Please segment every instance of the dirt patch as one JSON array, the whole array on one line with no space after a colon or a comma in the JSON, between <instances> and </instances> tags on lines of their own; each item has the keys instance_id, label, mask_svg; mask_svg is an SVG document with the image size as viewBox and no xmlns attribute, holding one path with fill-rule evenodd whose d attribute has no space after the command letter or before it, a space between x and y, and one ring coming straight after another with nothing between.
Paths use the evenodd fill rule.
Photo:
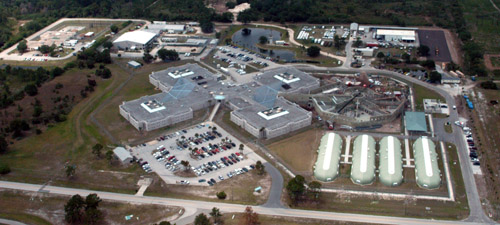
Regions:
<instances>
[{"instance_id":1,"label":"dirt patch","mask_svg":"<svg viewBox=\"0 0 500 225\"><path fill-rule=\"evenodd\" d=\"M494 54L496 55L489 54L485 54L484 57L485 66L486 66L488 70L493 70L500 69L500 54Z\"/></svg>"},{"instance_id":2,"label":"dirt patch","mask_svg":"<svg viewBox=\"0 0 500 225\"><path fill-rule=\"evenodd\" d=\"M226 6L226 2L235 1L233 0L209 0L207 6L209 8L213 8L218 13L223 13L228 11L227 7Z\"/></svg>"},{"instance_id":3,"label":"dirt patch","mask_svg":"<svg viewBox=\"0 0 500 225\"><path fill-rule=\"evenodd\" d=\"M174 175L181 177L196 177L196 174L191 170L186 170L180 169L182 170L179 170L175 172L174 171Z\"/></svg>"}]
</instances>

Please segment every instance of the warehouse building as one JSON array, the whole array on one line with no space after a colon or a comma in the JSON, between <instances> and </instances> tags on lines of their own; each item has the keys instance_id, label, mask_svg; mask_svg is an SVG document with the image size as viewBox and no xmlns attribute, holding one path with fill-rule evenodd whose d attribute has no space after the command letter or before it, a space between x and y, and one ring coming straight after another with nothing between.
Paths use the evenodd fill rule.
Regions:
<instances>
[{"instance_id":1,"label":"warehouse building","mask_svg":"<svg viewBox=\"0 0 500 225\"><path fill-rule=\"evenodd\" d=\"M339 172L339 164L341 155L342 147L342 140L341 136L335 133L331 132L324 135L321 139L320 145L318 149L318 157L314 167L314 174L315 178L321 181L326 182L333 181L338 176Z\"/></svg>"},{"instance_id":2,"label":"warehouse building","mask_svg":"<svg viewBox=\"0 0 500 225\"><path fill-rule=\"evenodd\" d=\"M408 30L384 29L377 29L376 34L377 39L382 39L389 42L390 41L394 41L407 42L412 43L416 41L416 34L415 30Z\"/></svg>"},{"instance_id":3,"label":"warehouse building","mask_svg":"<svg viewBox=\"0 0 500 225\"><path fill-rule=\"evenodd\" d=\"M113 42L113 46L117 47L120 50L141 50L143 49L151 46L157 34L153 33L144 31L134 31L132 32L127 32L122 35L114 41Z\"/></svg>"},{"instance_id":4,"label":"warehouse building","mask_svg":"<svg viewBox=\"0 0 500 225\"><path fill-rule=\"evenodd\" d=\"M373 137L368 135L361 135L356 138L354 142L353 154L351 172L351 179L355 184L366 185L373 183L375 176L375 141Z\"/></svg>"},{"instance_id":5,"label":"warehouse building","mask_svg":"<svg viewBox=\"0 0 500 225\"><path fill-rule=\"evenodd\" d=\"M132 162L133 158L129 151L122 147L116 147L113 151L113 152L115 156L121 163L125 164L129 164Z\"/></svg>"},{"instance_id":6,"label":"warehouse building","mask_svg":"<svg viewBox=\"0 0 500 225\"><path fill-rule=\"evenodd\" d=\"M195 111L208 107L214 104L213 98L205 89L201 88L189 80L183 78L178 80L176 84L166 93L161 93L149 96L144 96L138 99L126 102L119 106L120 114L134 126L138 131L149 131L157 129L187 120L192 119Z\"/></svg>"},{"instance_id":7,"label":"warehouse building","mask_svg":"<svg viewBox=\"0 0 500 225\"><path fill-rule=\"evenodd\" d=\"M427 137L425 136L419 138L414 142L413 147L413 153L415 160L415 173L417 184L421 187L427 189L435 189L440 187L441 180L441 176L440 171L438 167L437 156L434 142Z\"/></svg>"},{"instance_id":8,"label":"warehouse building","mask_svg":"<svg viewBox=\"0 0 500 225\"><path fill-rule=\"evenodd\" d=\"M402 160L402 156L401 143L398 139L393 136L388 136L381 139L379 143L380 147L379 152L380 156L379 169L379 178L382 184L389 186L396 186L400 185L403 179Z\"/></svg>"}]
</instances>

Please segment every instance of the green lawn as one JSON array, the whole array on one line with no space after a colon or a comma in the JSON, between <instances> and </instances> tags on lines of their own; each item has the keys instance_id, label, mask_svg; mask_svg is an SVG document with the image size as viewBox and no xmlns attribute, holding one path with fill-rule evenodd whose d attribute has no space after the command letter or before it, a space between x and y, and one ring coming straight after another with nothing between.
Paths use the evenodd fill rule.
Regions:
<instances>
[{"instance_id":1,"label":"green lawn","mask_svg":"<svg viewBox=\"0 0 500 225\"><path fill-rule=\"evenodd\" d=\"M446 102L444 98L442 96L437 93L422 86L415 84L413 86L413 90L414 98L416 109L422 111L424 110L423 103L423 99L439 99L442 103Z\"/></svg>"}]
</instances>

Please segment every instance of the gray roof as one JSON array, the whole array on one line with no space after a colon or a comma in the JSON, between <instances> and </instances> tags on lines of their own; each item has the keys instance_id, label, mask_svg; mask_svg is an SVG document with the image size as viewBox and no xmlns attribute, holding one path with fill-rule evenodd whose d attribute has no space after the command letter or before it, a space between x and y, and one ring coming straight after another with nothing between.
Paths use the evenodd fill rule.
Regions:
<instances>
[{"instance_id":1,"label":"gray roof","mask_svg":"<svg viewBox=\"0 0 500 225\"><path fill-rule=\"evenodd\" d=\"M181 97L177 96L177 98L172 94L173 90L167 93L161 93L153 95L140 97L141 98L130 101L125 102L119 106L129 113L136 121L145 121L152 122L160 120L172 115L188 112L192 110L191 105L197 104L203 102L208 102L212 97L206 90L196 85L192 91L188 93L183 93ZM154 112L149 112L140 104L153 100L163 105L165 109Z\"/></svg>"},{"instance_id":2,"label":"gray roof","mask_svg":"<svg viewBox=\"0 0 500 225\"><path fill-rule=\"evenodd\" d=\"M339 172L339 164L342 148L342 140L341 136L335 133L331 132L324 135L321 139L320 145L318 149L318 156L317 160L315 164L314 173L315 178L321 181L332 181L338 176Z\"/></svg>"},{"instance_id":3,"label":"gray roof","mask_svg":"<svg viewBox=\"0 0 500 225\"><path fill-rule=\"evenodd\" d=\"M119 159L119 160L123 162L127 160L131 160L132 158L132 157L129 151L122 147L118 147L114 149L113 152Z\"/></svg>"},{"instance_id":4,"label":"gray roof","mask_svg":"<svg viewBox=\"0 0 500 225\"><path fill-rule=\"evenodd\" d=\"M204 77L204 79L199 81L213 81L216 79L215 75L206 69L202 67L197 64L193 64L189 63L181 66L175 67L171 67L167 69L151 73L150 76L158 80L158 81L166 86L172 86L176 83L179 78L174 78L168 75L168 73L187 69L193 72L193 74L188 76L182 77L189 80L191 80L195 77L200 76Z\"/></svg>"},{"instance_id":5,"label":"gray roof","mask_svg":"<svg viewBox=\"0 0 500 225\"><path fill-rule=\"evenodd\" d=\"M412 112L408 111L404 113L406 114L405 115L406 129L409 131L427 132L427 124L424 112Z\"/></svg>"},{"instance_id":6,"label":"gray roof","mask_svg":"<svg viewBox=\"0 0 500 225\"><path fill-rule=\"evenodd\" d=\"M423 188L430 189L434 189L439 187L441 182L440 171L438 165L437 159L437 155L435 150L435 146L434 142L427 137L424 136L419 138L414 142L413 147L413 152L415 160L415 174L418 185Z\"/></svg>"},{"instance_id":7,"label":"gray roof","mask_svg":"<svg viewBox=\"0 0 500 225\"><path fill-rule=\"evenodd\" d=\"M395 186L400 185L403 179L402 168L402 156L401 143L398 139L393 136L385 136L379 143L380 147L379 151L380 155L379 170L379 178L382 183L387 186Z\"/></svg>"},{"instance_id":8,"label":"gray roof","mask_svg":"<svg viewBox=\"0 0 500 225\"><path fill-rule=\"evenodd\" d=\"M268 85L273 87L277 87L277 92L293 92L304 87L315 86L319 87L320 82L318 78L316 78L293 67L280 67L275 69L269 70L258 76L253 79L264 85ZM282 74L283 73L287 73L293 75L301 80L287 84L291 87L287 90L280 85L285 84L285 83L273 77L278 74Z\"/></svg>"},{"instance_id":9,"label":"gray roof","mask_svg":"<svg viewBox=\"0 0 500 225\"><path fill-rule=\"evenodd\" d=\"M370 184L374 181L375 175L375 141L373 137L365 134L357 137L354 141L353 156L352 160L351 175L351 179L354 183L364 185Z\"/></svg>"},{"instance_id":10,"label":"gray roof","mask_svg":"<svg viewBox=\"0 0 500 225\"><path fill-rule=\"evenodd\" d=\"M233 111L233 114L241 118L243 118L251 125L259 129L263 127L271 129L282 127L287 124L294 121L299 121L307 118L310 112L303 109L299 106L281 97L278 97L274 105L276 107L280 107L285 110L289 112L289 114L283 115L273 119L266 120L257 113L269 109L269 108L264 106L260 104L254 104L250 106L240 109Z\"/></svg>"}]
</instances>

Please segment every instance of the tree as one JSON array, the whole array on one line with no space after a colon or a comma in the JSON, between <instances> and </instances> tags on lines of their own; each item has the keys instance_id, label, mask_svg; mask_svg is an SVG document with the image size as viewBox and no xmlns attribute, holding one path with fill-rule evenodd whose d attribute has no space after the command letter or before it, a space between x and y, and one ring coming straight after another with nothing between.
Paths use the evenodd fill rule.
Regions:
<instances>
[{"instance_id":1,"label":"tree","mask_svg":"<svg viewBox=\"0 0 500 225\"><path fill-rule=\"evenodd\" d=\"M311 57L315 57L319 56L320 52L321 49L319 47L315 46L310 46L312 47L307 48L307 55Z\"/></svg>"},{"instance_id":2,"label":"tree","mask_svg":"<svg viewBox=\"0 0 500 225\"><path fill-rule=\"evenodd\" d=\"M4 175L10 173L11 171L10 166L8 164L4 163L0 163L0 175Z\"/></svg>"},{"instance_id":3,"label":"tree","mask_svg":"<svg viewBox=\"0 0 500 225\"><path fill-rule=\"evenodd\" d=\"M68 177L73 177L75 174L76 170L76 166L74 165L69 165L65 166L65 173L67 176Z\"/></svg>"},{"instance_id":4,"label":"tree","mask_svg":"<svg viewBox=\"0 0 500 225\"><path fill-rule=\"evenodd\" d=\"M34 96L38 94L38 90L36 85L34 84L29 84L25 86L24 91L30 96Z\"/></svg>"},{"instance_id":5,"label":"tree","mask_svg":"<svg viewBox=\"0 0 500 225\"><path fill-rule=\"evenodd\" d=\"M258 214L255 212L253 212L252 207L248 206L247 206L243 214L242 220L240 224L249 225L256 225L260 224L258 217Z\"/></svg>"},{"instance_id":6,"label":"tree","mask_svg":"<svg viewBox=\"0 0 500 225\"><path fill-rule=\"evenodd\" d=\"M263 175L265 172L265 167L260 160L258 162L257 160L255 167L259 175Z\"/></svg>"},{"instance_id":7,"label":"tree","mask_svg":"<svg viewBox=\"0 0 500 225\"><path fill-rule=\"evenodd\" d=\"M227 195L224 191L222 191L217 193L216 194L217 198L220 199L226 199Z\"/></svg>"},{"instance_id":8,"label":"tree","mask_svg":"<svg viewBox=\"0 0 500 225\"><path fill-rule=\"evenodd\" d=\"M239 145L239 150L242 152L244 149L244 145L242 144Z\"/></svg>"},{"instance_id":9,"label":"tree","mask_svg":"<svg viewBox=\"0 0 500 225\"><path fill-rule=\"evenodd\" d=\"M163 221L158 224L160 225L171 225L171 223L167 221Z\"/></svg>"},{"instance_id":10,"label":"tree","mask_svg":"<svg viewBox=\"0 0 500 225\"><path fill-rule=\"evenodd\" d=\"M494 82L490 80L489 81L485 81L480 83L481 88L486 89L488 89L497 90L498 88L495 82Z\"/></svg>"},{"instance_id":11,"label":"tree","mask_svg":"<svg viewBox=\"0 0 500 225\"><path fill-rule=\"evenodd\" d=\"M429 56L430 48L428 46L424 45L420 45L417 49L417 54L420 56Z\"/></svg>"},{"instance_id":12,"label":"tree","mask_svg":"<svg viewBox=\"0 0 500 225\"><path fill-rule=\"evenodd\" d=\"M289 181L286 187L287 190L290 198L292 201L292 203L296 203L296 202L300 196L304 193L305 189L305 179L301 175L297 175L297 176Z\"/></svg>"},{"instance_id":13,"label":"tree","mask_svg":"<svg viewBox=\"0 0 500 225\"><path fill-rule=\"evenodd\" d=\"M203 213L200 214L195 217L195 219L194 224L197 225L210 225L210 222L207 216Z\"/></svg>"},{"instance_id":14,"label":"tree","mask_svg":"<svg viewBox=\"0 0 500 225\"><path fill-rule=\"evenodd\" d=\"M380 51L380 52L377 53L376 57L380 59L384 58L385 56L385 54L384 53Z\"/></svg>"},{"instance_id":15,"label":"tree","mask_svg":"<svg viewBox=\"0 0 500 225\"><path fill-rule=\"evenodd\" d=\"M117 33L119 30L119 28L115 25L114 24L110 26L110 30L114 33Z\"/></svg>"},{"instance_id":16,"label":"tree","mask_svg":"<svg viewBox=\"0 0 500 225\"><path fill-rule=\"evenodd\" d=\"M92 153L95 155L99 158L101 157L101 154L103 147L100 143L95 144L92 148Z\"/></svg>"},{"instance_id":17,"label":"tree","mask_svg":"<svg viewBox=\"0 0 500 225\"><path fill-rule=\"evenodd\" d=\"M111 41L107 41L103 43L103 47L109 49L111 49L113 47L113 43Z\"/></svg>"},{"instance_id":18,"label":"tree","mask_svg":"<svg viewBox=\"0 0 500 225\"><path fill-rule=\"evenodd\" d=\"M319 198L319 195L321 191L321 186L322 186L320 182L316 181L311 181L308 186L310 193L311 191L314 195L314 198L317 199Z\"/></svg>"},{"instance_id":19,"label":"tree","mask_svg":"<svg viewBox=\"0 0 500 225\"><path fill-rule=\"evenodd\" d=\"M334 45L337 50L339 50L341 46L341 44L340 37L337 35L335 35L334 38Z\"/></svg>"},{"instance_id":20,"label":"tree","mask_svg":"<svg viewBox=\"0 0 500 225\"><path fill-rule=\"evenodd\" d=\"M64 69L63 69L59 67L56 67L52 69L50 73L52 77L57 77L63 74L64 73Z\"/></svg>"},{"instance_id":21,"label":"tree","mask_svg":"<svg viewBox=\"0 0 500 225\"><path fill-rule=\"evenodd\" d=\"M27 44L26 40L21 41L18 45L17 48L17 50L21 53L22 53L26 52L27 48Z\"/></svg>"},{"instance_id":22,"label":"tree","mask_svg":"<svg viewBox=\"0 0 500 225\"><path fill-rule=\"evenodd\" d=\"M245 27L245 28L242 29L242 35L246 36L251 34L251 29Z\"/></svg>"},{"instance_id":23,"label":"tree","mask_svg":"<svg viewBox=\"0 0 500 225\"><path fill-rule=\"evenodd\" d=\"M420 65L429 69L435 69L435 62L432 60L426 60L421 62L420 61Z\"/></svg>"},{"instance_id":24,"label":"tree","mask_svg":"<svg viewBox=\"0 0 500 225\"><path fill-rule=\"evenodd\" d=\"M235 8L236 4L236 2L228 1L230 2L226 2L226 6L228 9L232 9Z\"/></svg>"},{"instance_id":25,"label":"tree","mask_svg":"<svg viewBox=\"0 0 500 225\"><path fill-rule=\"evenodd\" d=\"M51 49L51 47L47 45L43 45L39 47L39 51L44 54L46 54L50 53L53 49Z\"/></svg>"},{"instance_id":26,"label":"tree","mask_svg":"<svg viewBox=\"0 0 500 225\"><path fill-rule=\"evenodd\" d=\"M190 165L189 161L185 160L182 160L181 163L182 166L183 164L185 171L188 171L189 169L189 165Z\"/></svg>"},{"instance_id":27,"label":"tree","mask_svg":"<svg viewBox=\"0 0 500 225\"><path fill-rule=\"evenodd\" d=\"M259 41L260 44L264 44L268 43L268 38L265 36L260 36Z\"/></svg>"},{"instance_id":28,"label":"tree","mask_svg":"<svg viewBox=\"0 0 500 225\"><path fill-rule=\"evenodd\" d=\"M403 52L402 59L405 60L405 63L410 63L411 59L410 60L411 56L407 53L405 52L404 54Z\"/></svg>"},{"instance_id":29,"label":"tree","mask_svg":"<svg viewBox=\"0 0 500 225\"><path fill-rule=\"evenodd\" d=\"M93 208L97 209L99 205L100 201L101 203L102 201L98 195L94 193L90 194L86 197L85 202L86 206L85 207L86 210L92 208Z\"/></svg>"},{"instance_id":30,"label":"tree","mask_svg":"<svg viewBox=\"0 0 500 225\"><path fill-rule=\"evenodd\" d=\"M143 56L143 58L144 62L149 64L150 63L153 61L154 57L150 54L145 52Z\"/></svg>"},{"instance_id":31,"label":"tree","mask_svg":"<svg viewBox=\"0 0 500 225\"><path fill-rule=\"evenodd\" d=\"M160 58L165 61L166 60L172 60L172 61L180 59L178 53L174 50L160 49L157 53Z\"/></svg>"},{"instance_id":32,"label":"tree","mask_svg":"<svg viewBox=\"0 0 500 225\"><path fill-rule=\"evenodd\" d=\"M112 161L113 155L113 151L109 150L107 151L105 156L107 160L111 163Z\"/></svg>"},{"instance_id":33,"label":"tree","mask_svg":"<svg viewBox=\"0 0 500 225\"><path fill-rule=\"evenodd\" d=\"M85 206L85 202L83 198L79 195L77 194L78 195L73 195L69 200L64 207L65 213L65 221L71 224L81 222L83 219L83 210Z\"/></svg>"},{"instance_id":34,"label":"tree","mask_svg":"<svg viewBox=\"0 0 500 225\"><path fill-rule=\"evenodd\" d=\"M8 144L5 138L6 137L0 136L0 154L2 154L8 151Z\"/></svg>"},{"instance_id":35,"label":"tree","mask_svg":"<svg viewBox=\"0 0 500 225\"><path fill-rule=\"evenodd\" d=\"M355 42L354 40L353 46L356 47L360 47L361 46L363 42L362 42L360 37L357 37Z\"/></svg>"},{"instance_id":36,"label":"tree","mask_svg":"<svg viewBox=\"0 0 500 225\"><path fill-rule=\"evenodd\" d=\"M213 218L214 222L215 223L217 224L223 221L221 221L222 214L221 214L219 209L215 207L213 207L212 210L209 215Z\"/></svg>"},{"instance_id":37,"label":"tree","mask_svg":"<svg viewBox=\"0 0 500 225\"><path fill-rule=\"evenodd\" d=\"M214 25L213 22L210 21L210 18L206 17L202 17L199 22L202 32L207 33L212 33L214 29Z\"/></svg>"},{"instance_id":38,"label":"tree","mask_svg":"<svg viewBox=\"0 0 500 225\"><path fill-rule=\"evenodd\" d=\"M442 78L442 76L439 72L435 71L432 71L429 75L429 81L432 83L440 83Z\"/></svg>"}]
</instances>

